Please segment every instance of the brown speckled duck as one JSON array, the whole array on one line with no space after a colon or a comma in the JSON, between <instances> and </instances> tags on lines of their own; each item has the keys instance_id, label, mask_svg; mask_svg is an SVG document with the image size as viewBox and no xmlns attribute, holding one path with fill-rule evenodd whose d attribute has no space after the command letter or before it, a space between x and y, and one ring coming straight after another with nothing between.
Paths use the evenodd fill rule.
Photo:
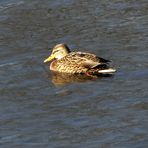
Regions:
<instances>
[{"instance_id":1,"label":"brown speckled duck","mask_svg":"<svg viewBox=\"0 0 148 148\"><path fill-rule=\"evenodd\" d=\"M82 52L71 52L67 45L65 44L58 44L52 49L52 53L51 54L48 58L44 60L44 63L48 62L52 60L51 64L50 65L50 70L55 71L53 72L58 72L74 74L81 74L92 75L107 74L111 74L115 72L116 70L112 68L109 68L108 64L110 61L97 56L94 54Z\"/></svg>"}]
</instances>

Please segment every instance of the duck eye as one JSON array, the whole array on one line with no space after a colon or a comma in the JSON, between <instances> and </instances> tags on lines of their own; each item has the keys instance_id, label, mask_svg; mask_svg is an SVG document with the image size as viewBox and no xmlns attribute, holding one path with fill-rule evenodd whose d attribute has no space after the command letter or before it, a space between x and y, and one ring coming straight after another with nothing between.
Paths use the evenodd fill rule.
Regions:
<instances>
[{"instance_id":1,"label":"duck eye","mask_svg":"<svg viewBox=\"0 0 148 148\"><path fill-rule=\"evenodd\" d=\"M60 50L55 50L57 51L53 51L52 54L54 54Z\"/></svg>"}]
</instances>

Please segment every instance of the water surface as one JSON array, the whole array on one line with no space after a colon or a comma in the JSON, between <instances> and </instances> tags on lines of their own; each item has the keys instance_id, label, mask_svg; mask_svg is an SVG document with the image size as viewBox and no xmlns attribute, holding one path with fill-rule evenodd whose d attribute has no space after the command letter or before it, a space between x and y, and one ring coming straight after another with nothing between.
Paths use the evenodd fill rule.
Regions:
<instances>
[{"instance_id":1,"label":"water surface","mask_svg":"<svg viewBox=\"0 0 148 148\"><path fill-rule=\"evenodd\" d=\"M147 0L122 1L104 0L97 1L97 0L90 1L84 0L34 0L1 0L0 5L0 87L0 147L5 148L24 148L29 147L34 148L38 147L65 148L74 147L99 148L143 148L148 146L147 116L148 104L147 100L148 96L147 86L148 74L148 66L147 62L148 54L148 17ZM65 78L52 75L48 68L48 65L43 64L43 60L50 54L51 50L47 50L58 43L66 43L74 50L89 51L112 61L112 65L117 68L117 73L112 77L104 77L96 79L83 81L79 79L65 79L68 81L60 82Z\"/></svg>"}]
</instances>

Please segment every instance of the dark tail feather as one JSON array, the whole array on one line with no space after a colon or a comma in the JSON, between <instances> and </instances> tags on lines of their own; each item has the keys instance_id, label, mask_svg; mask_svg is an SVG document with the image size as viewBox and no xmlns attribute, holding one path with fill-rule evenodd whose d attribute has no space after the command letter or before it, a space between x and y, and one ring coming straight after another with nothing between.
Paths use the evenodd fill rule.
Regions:
<instances>
[{"instance_id":1,"label":"dark tail feather","mask_svg":"<svg viewBox=\"0 0 148 148\"><path fill-rule=\"evenodd\" d=\"M116 72L116 70L112 68L111 68L106 64L99 64L101 65L97 65L97 66L93 68L88 70L88 73L92 75L96 75L105 74L114 74L112 73Z\"/></svg>"}]
</instances>

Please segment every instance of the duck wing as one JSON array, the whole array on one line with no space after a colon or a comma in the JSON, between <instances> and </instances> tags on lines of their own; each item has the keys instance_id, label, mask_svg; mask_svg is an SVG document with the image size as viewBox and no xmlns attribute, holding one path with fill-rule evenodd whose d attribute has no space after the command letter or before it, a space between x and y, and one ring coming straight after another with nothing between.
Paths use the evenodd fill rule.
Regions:
<instances>
[{"instance_id":1,"label":"duck wing","mask_svg":"<svg viewBox=\"0 0 148 148\"><path fill-rule=\"evenodd\" d=\"M103 58L99 57L94 54L82 52L73 52L69 54L73 59L79 63L76 64L79 64L84 67L89 68L95 68L99 66L107 65L108 61L109 63L110 61Z\"/></svg>"}]
</instances>

